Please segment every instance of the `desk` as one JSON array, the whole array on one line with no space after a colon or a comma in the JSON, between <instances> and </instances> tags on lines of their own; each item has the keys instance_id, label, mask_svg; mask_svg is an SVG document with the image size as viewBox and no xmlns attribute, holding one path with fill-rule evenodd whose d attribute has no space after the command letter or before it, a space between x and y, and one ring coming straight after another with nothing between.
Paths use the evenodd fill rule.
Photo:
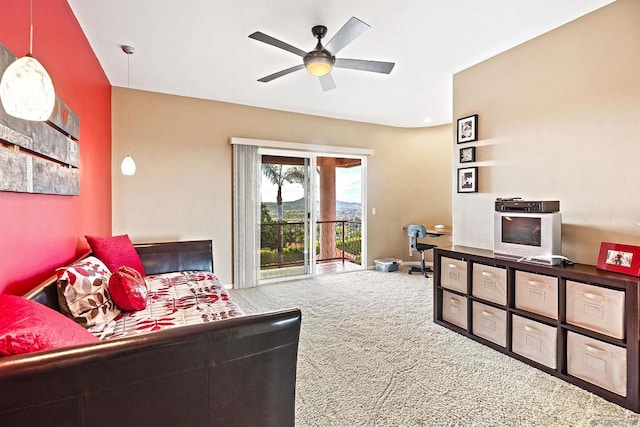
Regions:
<instances>
[{"instance_id":1,"label":"desk","mask_svg":"<svg viewBox=\"0 0 640 427\"><path fill-rule=\"evenodd\" d=\"M425 226L427 233L433 237L436 237L444 235L450 235L452 234L452 230L450 227L446 226L443 228L436 229L434 225L425 225ZM404 225L402 229L406 232L408 228L408 225Z\"/></svg>"},{"instance_id":2,"label":"desk","mask_svg":"<svg viewBox=\"0 0 640 427\"><path fill-rule=\"evenodd\" d=\"M452 230L451 228L446 226L443 228L435 228L435 226L431 225L425 225L426 230L428 234L431 234L439 236L444 235L450 235L452 234Z\"/></svg>"}]
</instances>

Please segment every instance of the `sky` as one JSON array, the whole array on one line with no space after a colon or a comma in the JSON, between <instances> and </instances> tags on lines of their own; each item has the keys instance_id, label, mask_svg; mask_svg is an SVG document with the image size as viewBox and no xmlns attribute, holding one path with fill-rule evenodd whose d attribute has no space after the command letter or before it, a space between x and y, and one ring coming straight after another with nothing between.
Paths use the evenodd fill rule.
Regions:
<instances>
[{"instance_id":1,"label":"sky","mask_svg":"<svg viewBox=\"0 0 640 427\"><path fill-rule=\"evenodd\" d=\"M349 168L336 168L336 201L361 203L361 166ZM282 188L284 201L293 201L304 197L303 185L286 183ZM276 202L277 188L263 174L262 181L262 202Z\"/></svg>"}]
</instances>

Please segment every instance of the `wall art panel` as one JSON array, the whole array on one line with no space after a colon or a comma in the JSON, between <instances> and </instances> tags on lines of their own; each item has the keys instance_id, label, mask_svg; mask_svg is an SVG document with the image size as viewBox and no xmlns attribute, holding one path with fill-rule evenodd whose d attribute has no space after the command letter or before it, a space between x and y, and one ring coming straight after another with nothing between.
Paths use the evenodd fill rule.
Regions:
<instances>
[{"instance_id":1,"label":"wall art panel","mask_svg":"<svg viewBox=\"0 0 640 427\"><path fill-rule=\"evenodd\" d=\"M0 168L0 191L71 195L79 195L79 184L80 148L78 142L80 125L78 117L61 99L57 98L53 113L47 122L35 122L19 119L6 114L0 103ZM0 43L0 75L17 58Z\"/></svg>"}]
</instances>

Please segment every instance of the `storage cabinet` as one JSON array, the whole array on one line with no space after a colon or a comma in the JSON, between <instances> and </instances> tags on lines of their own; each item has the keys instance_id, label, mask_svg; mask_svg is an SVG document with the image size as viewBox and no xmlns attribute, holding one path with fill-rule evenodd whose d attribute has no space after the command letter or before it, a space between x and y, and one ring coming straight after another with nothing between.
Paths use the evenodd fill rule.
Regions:
<instances>
[{"instance_id":1,"label":"storage cabinet","mask_svg":"<svg viewBox=\"0 0 640 427\"><path fill-rule=\"evenodd\" d=\"M592 266L578 264L570 266L551 266L495 257L491 251L457 246L434 249L434 321L439 324L569 382L636 412L640 412L640 362L639 358L640 324L638 309L640 278L598 270Z\"/></svg>"}]
</instances>

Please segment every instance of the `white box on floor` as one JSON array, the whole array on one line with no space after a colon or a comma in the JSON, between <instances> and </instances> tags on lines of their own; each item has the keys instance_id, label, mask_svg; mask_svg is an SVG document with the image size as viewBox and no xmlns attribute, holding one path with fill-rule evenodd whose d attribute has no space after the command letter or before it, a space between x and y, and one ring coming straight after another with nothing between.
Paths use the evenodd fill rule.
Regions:
<instances>
[{"instance_id":1,"label":"white box on floor","mask_svg":"<svg viewBox=\"0 0 640 427\"><path fill-rule=\"evenodd\" d=\"M384 258L380 259L374 259L375 269L378 271L386 272L390 272L397 271L399 267L402 263L402 260L393 258Z\"/></svg>"}]
</instances>

